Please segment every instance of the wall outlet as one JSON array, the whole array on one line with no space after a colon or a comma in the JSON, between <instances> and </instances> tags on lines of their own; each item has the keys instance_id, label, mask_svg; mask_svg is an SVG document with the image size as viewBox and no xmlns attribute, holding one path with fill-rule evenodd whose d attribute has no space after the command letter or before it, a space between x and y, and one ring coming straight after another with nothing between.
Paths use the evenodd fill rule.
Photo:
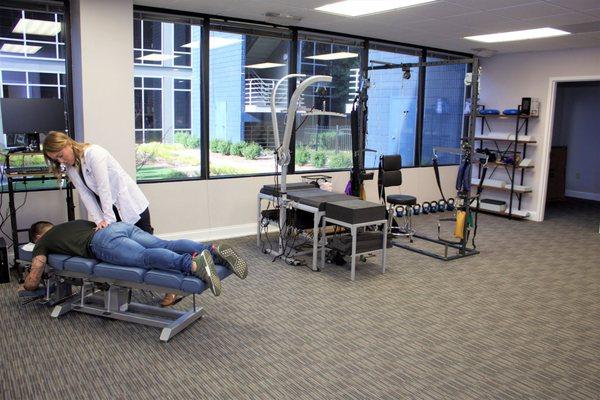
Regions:
<instances>
[{"instance_id":1,"label":"wall outlet","mask_svg":"<svg viewBox=\"0 0 600 400\"><path fill-rule=\"evenodd\" d=\"M581 178L581 174L580 172L576 172L575 175L575 179L579 180Z\"/></svg>"}]
</instances>

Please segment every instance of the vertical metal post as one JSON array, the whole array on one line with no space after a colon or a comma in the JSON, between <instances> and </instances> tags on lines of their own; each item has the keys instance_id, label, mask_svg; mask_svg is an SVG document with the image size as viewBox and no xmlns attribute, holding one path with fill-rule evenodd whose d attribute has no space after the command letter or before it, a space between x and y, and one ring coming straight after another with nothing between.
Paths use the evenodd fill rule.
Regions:
<instances>
[{"instance_id":1,"label":"vertical metal post","mask_svg":"<svg viewBox=\"0 0 600 400\"><path fill-rule=\"evenodd\" d=\"M515 192L514 191L515 179L516 165L516 161L518 146L519 131L520 121L520 106L516 117L515 138L513 145L513 160L510 180L511 180L510 196L509 203L509 218L512 218L512 211Z\"/></svg>"},{"instance_id":2,"label":"vertical metal post","mask_svg":"<svg viewBox=\"0 0 600 400\"><path fill-rule=\"evenodd\" d=\"M421 158L423 141L424 113L425 105L426 66L419 66L419 78L417 102L416 136L416 142L414 158L414 166L421 166L422 162ZM427 49L422 49L420 62L424 64L427 60Z\"/></svg>"},{"instance_id":3,"label":"vertical metal post","mask_svg":"<svg viewBox=\"0 0 600 400\"><path fill-rule=\"evenodd\" d=\"M468 131L468 143L471 153L474 147L475 138L476 121L478 110L479 80L479 62L478 58L473 58L472 67L471 96L471 106ZM471 194L469 190L465 196L465 203L466 219L463 231L463 239L461 244L460 253L464 255L466 252L468 239L469 223L471 212L470 204L471 202ZM468 157L473 157L470 153Z\"/></svg>"},{"instance_id":4,"label":"vertical metal post","mask_svg":"<svg viewBox=\"0 0 600 400\"><path fill-rule=\"evenodd\" d=\"M290 45L288 69L288 74L293 74L297 73L298 69L298 30L293 28L292 33L292 37ZM296 132L295 119L294 121L294 126L292 132L292 137L289 148L291 157L290 162L290 167L289 172L294 175L295 171L295 154ZM291 97L296 87L297 78L292 78L288 80L288 102Z\"/></svg>"},{"instance_id":5,"label":"vertical metal post","mask_svg":"<svg viewBox=\"0 0 600 400\"><path fill-rule=\"evenodd\" d=\"M200 89L201 128L200 136L201 166L200 175L201 179L208 179L210 172L210 146L209 142L210 128L210 122L209 118L210 108L209 100L210 77L209 73L210 63L210 20L206 17L203 21L201 37L201 48Z\"/></svg>"},{"instance_id":6,"label":"vertical metal post","mask_svg":"<svg viewBox=\"0 0 600 400\"><path fill-rule=\"evenodd\" d=\"M18 235L17 219L16 215L14 195L14 190L13 186L14 182L12 177L8 176L7 181L9 193L9 208L11 228L12 239L13 243L12 243L14 255L14 265L16 269L19 282L22 278L22 273L20 265L17 261L19 252L18 249L19 240ZM6 164L7 170L10 166L10 155L6 155Z\"/></svg>"},{"instance_id":7,"label":"vertical metal post","mask_svg":"<svg viewBox=\"0 0 600 400\"><path fill-rule=\"evenodd\" d=\"M64 26L66 61L65 65L66 71L66 94L67 98L65 102L66 108L66 116L69 136L75 138L73 95L73 75L71 65L72 67L72 52L71 29L71 4L70 0L64 0L64 10L63 14L64 18Z\"/></svg>"},{"instance_id":8,"label":"vertical metal post","mask_svg":"<svg viewBox=\"0 0 600 400\"><path fill-rule=\"evenodd\" d=\"M66 195L67 211L67 215L68 221L73 221L75 218L75 210L73 192L73 186L71 182L67 180L66 189Z\"/></svg>"}]
</instances>

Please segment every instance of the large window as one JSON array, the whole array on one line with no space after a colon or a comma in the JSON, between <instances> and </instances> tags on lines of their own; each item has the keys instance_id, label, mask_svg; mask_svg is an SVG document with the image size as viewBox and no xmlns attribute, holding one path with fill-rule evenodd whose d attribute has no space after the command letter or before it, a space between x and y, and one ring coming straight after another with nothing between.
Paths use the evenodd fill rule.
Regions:
<instances>
[{"instance_id":1,"label":"large window","mask_svg":"<svg viewBox=\"0 0 600 400\"><path fill-rule=\"evenodd\" d=\"M0 7L0 96L4 98L34 99L41 98L55 98L66 99L66 77L64 19L63 13L58 9L54 12L31 11L27 9L6 8ZM11 160L12 166L44 166L42 155L29 155L21 157L13 156ZM50 180L43 182L34 181L27 183L27 189L48 188L56 188L56 181ZM0 145L3 149L7 146L6 135L2 134L0 138ZM4 160L2 159L0 169L4 170ZM23 184L16 184L17 189L23 188ZM3 132L1 119L0 121L0 132ZM70 109L66 103L65 110Z\"/></svg>"},{"instance_id":2,"label":"large window","mask_svg":"<svg viewBox=\"0 0 600 400\"><path fill-rule=\"evenodd\" d=\"M423 140L421 156L421 165L427 166L432 164L433 153L434 147L442 147L459 148L465 119L464 113L465 97L465 77L467 70L467 64L447 64L449 65L427 67L426 72L424 117L423 124ZM459 162L459 156L446 153L438 153L439 164L454 164ZM430 52L426 61L440 61L460 58L455 56Z\"/></svg>"},{"instance_id":3,"label":"large window","mask_svg":"<svg viewBox=\"0 0 600 400\"><path fill-rule=\"evenodd\" d=\"M419 79L419 68L413 68L406 72L397 64L408 63L417 63L420 59L420 51L386 45L372 44L369 49L369 77L371 81L371 87L368 92L368 134L365 147L370 150L365 153L365 168L377 168L380 155L401 154L403 166L414 166L414 160L416 140L417 106Z\"/></svg>"},{"instance_id":4,"label":"large window","mask_svg":"<svg viewBox=\"0 0 600 400\"><path fill-rule=\"evenodd\" d=\"M350 114L353 102L358 92L360 75L361 55L362 48L356 43L347 44L325 39L313 39L309 38L299 41L298 68L299 72L308 75L327 75L332 77L332 83L324 83L305 91L301 105L308 111L315 110L332 111L343 116L307 116L301 112L297 115L296 149L295 156L296 170L341 169L352 167L352 143L350 125Z\"/></svg>"},{"instance_id":5,"label":"large window","mask_svg":"<svg viewBox=\"0 0 600 400\"><path fill-rule=\"evenodd\" d=\"M209 134L210 146L210 175L215 176L263 173L273 173L275 169L273 160L274 140L271 117L270 96L277 81L288 73L289 40L279 37L232 32L225 29L210 32L210 130ZM280 122L285 115L283 111L287 108L287 83L280 86L275 100Z\"/></svg>"},{"instance_id":6,"label":"large window","mask_svg":"<svg viewBox=\"0 0 600 400\"><path fill-rule=\"evenodd\" d=\"M291 173L321 170L349 169L352 165L352 142L350 114L365 73L370 79L365 168L377 168L380 154L401 154L404 167L431 165L434 147L458 147L464 124L465 64L405 69L402 65L418 63L427 51L427 61L457 59L461 56L381 41L365 41L356 38L302 30L297 32L297 42L292 42L293 30L220 18L201 22L190 17L147 13L140 8L134 15L134 41L135 139L137 146L137 179L144 181L268 174L275 173L274 153L275 143L271 118L271 95L278 80L291 72L312 76L329 75L333 82L316 84L303 92L295 121L292 148L295 164L290 166ZM34 84L28 74L7 76L7 91L15 96L26 95L31 85L40 85L39 97L63 89L62 78L39 77ZM284 130L292 79L280 85L274 100L281 134ZM452 164L458 161L454 155L440 154L441 164ZM201 112L208 114L202 124ZM201 54L209 56L201 63Z\"/></svg>"},{"instance_id":7,"label":"large window","mask_svg":"<svg viewBox=\"0 0 600 400\"><path fill-rule=\"evenodd\" d=\"M196 23L174 23L143 19L140 15L134 19L134 76L136 164L137 180L142 181L168 179L183 179L200 176L200 129L200 57L201 27Z\"/></svg>"}]
</instances>

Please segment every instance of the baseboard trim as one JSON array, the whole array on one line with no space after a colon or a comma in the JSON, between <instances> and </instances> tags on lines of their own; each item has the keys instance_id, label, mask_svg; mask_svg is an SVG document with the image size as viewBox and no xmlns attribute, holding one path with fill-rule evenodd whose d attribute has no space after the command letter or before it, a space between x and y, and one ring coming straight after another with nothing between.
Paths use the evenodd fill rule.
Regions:
<instances>
[{"instance_id":1,"label":"baseboard trim","mask_svg":"<svg viewBox=\"0 0 600 400\"><path fill-rule=\"evenodd\" d=\"M203 242L241 237L253 235L256 235L256 231L257 227L255 222L254 223L246 224L212 228L196 230L175 232L156 235L159 237L166 240L186 239Z\"/></svg>"},{"instance_id":2,"label":"baseboard trim","mask_svg":"<svg viewBox=\"0 0 600 400\"><path fill-rule=\"evenodd\" d=\"M598 193L585 192L570 190L566 190L565 192L565 196L570 197L584 199L589 200L600 201L600 194Z\"/></svg>"}]
</instances>

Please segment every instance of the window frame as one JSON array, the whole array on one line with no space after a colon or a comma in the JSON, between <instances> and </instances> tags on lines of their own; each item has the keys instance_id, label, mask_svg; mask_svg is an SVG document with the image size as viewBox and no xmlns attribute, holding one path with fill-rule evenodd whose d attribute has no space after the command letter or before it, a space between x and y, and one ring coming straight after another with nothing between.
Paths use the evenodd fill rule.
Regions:
<instances>
[{"instance_id":1,"label":"window frame","mask_svg":"<svg viewBox=\"0 0 600 400\"><path fill-rule=\"evenodd\" d=\"M23 71L26 72L26 83L17 85L26 87L28 99L30 95L29 86L40 87L55 87L58 91L58 97L64 101L68 132L69 136L74 138L76 133L76 127L74 122L73 85L73 73L71 23L71 10L69 1L61 2L35 1L15 0L11 0L0 6L0 10L14 10L28 12L40 12L44 13L55 14L54 21L57 22L57 14L62 14L62 29L63 41L59 41L59 35L54 36L54 41L32 40L9 38L3 39L15 42L20 42L24 44L27 42L49 44L53 44L55 48L55 58L27 56L19 57L4 54L3 57L15 59L25 59L35 61L46 61L50 60L63 62L65 67L64 80L64 85L60 79L61 73L56 72L58 80L57 85L29 85L29 72L38 73L46 73L35 69ZM14 189L14 193L29 192L38 192L62 190L63 188L55 187L48 187L28 189L22 188L18 185ZM64 46L64 58L60 57L60 46ZM0 90L3 84L2 78L0 73ZM61 90L64 87L64 99ZM3 97L2 89L0 91L0 97ZM15 71L6 69L6 71Z\"/></svg>"},{"instance_id":2,"label":"window frame","mask_svg":"<svg viewBox=\"0 0 600 400\"><path fill-rule=\"evenodd\" d=\"M421 62L427 60L427 52L432 52L458 58L474 58L473 54L413 44L323 30L275 24L268 24L262 21L166 9L154 7L134 5L134 18L144 19L145 15L152 16L152 19L167 23L193 19L203 28L201 44L201 94L200 107L203 116L201 122L201 176L179 179L152 180L138 181L139 184L204 180L237 179L252 177L278 176L280 172L257 173L249 174L213 176L209 174L209 153L208 149L209 141L209 78L209 52L208 41L212 30L239 29L238 33L255 34L254 28L261 31L271 29L276 36L278 31L285 31L291 40L288 58L288 74L296 73L298 61L294 59L297 55L299 44L301 40L324 38L338 39L342 42L355 43L364 43L363 51L369 52L370 43L400 47L421 52ZM414 166L403 167L403 169L422 168L433 168L422 164L421 159L423 127L423 112L425 85L425 67L421 67L417 101L417 123L416 132ZM294 175L301 175L309 173L346 172L351 168L339 169L325 169L296 171L295 164L295 128L290 148L292 157L289 167L288 173ZM360 72L364 74L368 65L368 59L361 66ZM451 166L459 164L442 164L439 166ZM292 92L293 83L288 90ZM151 66L152 64L140 64L139 65ZM366 168L370 171L378 168Z\"/></svg>"},{"instance_id":3,"label":"window frame","mask_svg":"<svg viewBox=\"0 0 600 400\"><path fill-rule=\"evenodd\" d=\"M145 131L161 131L161 137L163 136L164 116L164 106L163 102L164 94L164 84L163 79L166 79L162 76L145 75L141 76L134 76L134 81L136 77L137 78L141 78L142 82L142 87L134 87L134 95L136 90L141 90L142 94L142 129L133 128L135 133L141 130L144 140L141 144L146 144L145 137ZM160 91L161 103L161 108L160 112L161 116L161 128L157 128L147 129L145 126L145 91L147 90L156 91ZM160 88L151 88L153 87L146 88L144 82L145 78L154 79L160 79L161 84Z\"/></svg>"}]
</instances>

